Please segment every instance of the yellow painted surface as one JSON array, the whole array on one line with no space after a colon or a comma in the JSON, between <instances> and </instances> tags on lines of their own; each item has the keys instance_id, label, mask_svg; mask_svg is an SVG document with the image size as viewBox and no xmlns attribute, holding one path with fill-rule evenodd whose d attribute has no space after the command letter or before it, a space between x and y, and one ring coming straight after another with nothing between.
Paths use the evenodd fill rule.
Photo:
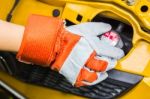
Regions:
<instances>
[{"instance_id":1,"label":"yellow painted surface","mask_svg":"<svg viewBox=\"0 0 150 99\"><path fill-rule=\"evenodd\" d=\"M120 8L124 9L124 11L127 11L132 15L136 17L138 21L141 25L143 27L147 27L145 28L150 29L150 17L149 19L150 15L150 8L147 8L149 9L145 12L142 12L141 9L142 6L146 6L150 7L150 0L133 0L136 2L131 6L132 5L128 5L127 0L81 0L83 1L77 0L61 0L64 1L76 3L81 3L79 4L84 3L91 4L96 5L94 4L103 3L101 2L114 5L119 7ZM50 0L46 0L48 1ZM56 0L58 1L60 0ZM89 2L86 2L87 1Z\"/></svg>"},{"instance_id":2,"label":"yellow painted surface","mask_svg":"<svg viewBox=\"0 0 150 99\"><path fill-rule=\"evenodd\" d=\"M16 0L0 0L0 19L1 19L5 20L7 16L7 15L10 11L15 1Z\"/></svg>"},{"instance_id":3,"label":"yellow painted surface","mask_svg":"<svg viewBox=\"0 0 150 99\"><path fill-rule=\"evenodd\" d=\"M16 8L13 12L13 16L11 20L11 22L24 25L26 22L28 17L32 14L38 14L48 16L52 16L52 13L54 9L59 9L60 11L60 17L61 15L61 11L63 10L62 7L58 7L46 4L47 3L43 3L39 1L35 0L20 0L20 1Z\"/></svg>"},{"instance_id":4,"label":"yellow painted surface","mask_svg":"<svg viewBox=\"0 0 150 99\"><path fill-rule=\"evenodd\" d=\"M81 0L83 1L75 0L54 0L56 1L50 0L20 0L20 1L16 8L13 12L13 16L11 20L11 22L19 24L25 25L27 18L30 14L39 14L43 15L52 16L52 11L55 9L59 9L61 13L59 17L62 17L63 19L67 19L72 22L76 24L77 24L81 23L76 19L79 14L83 17L81 21L81 22L85 22L90 21L97 15L102 15L106 17L112 18L126 23L132 26L133 28L133 41L132 39L133 44L134 44L132 49L125 57L120 60L119 61L117 67L116 65L116 69L128 72L137 74L145 76L144 77L144 78L136 87L131 90L126 94L120 97L122 99L150 99L150 93L149 95L150 89L150 34L149 34L145 31L143 31L141 27L143 27L146 29L150 29L150 8L149 8L147 12L141 12L141 6L145 5L149 7L150 7L150 2L149 0L134 0L137 2L131 6L127 5L126 0L86 0ZM0 79L3 80L25 95L31 99L82 99L82 97L75 96L73 95L64 93L51 89L40 87L34 85L26 84L15 79L9 76L4 73L0 72ZM7 14L9 11L14 1L15 0L0 0L0 14L1 12L0 17L2 19L6 19ZM11 1L7 4L6 1ZM91 2L91 1L95 1L96 2ZM2 10L5 9L6 7L6 10ZM97 2L100 1L102 2ZM10 6L5 6L8 5Z\"/></svg>"},{"instance_id":5,"label":"yellow painted surface","mask_svg":"<svg viewBox=\"0 0 150 99\"><path fill-rule=\"evenodd\" d=\"M134 46L128 55L123 58L123 59L119 61L119 65L115 68L128 72L137 73L137 74L146 76L150 76L150 44L144 41L138 41L140 42L136 42L138 43L134 45Z\"/></svg>"}]
</instances>

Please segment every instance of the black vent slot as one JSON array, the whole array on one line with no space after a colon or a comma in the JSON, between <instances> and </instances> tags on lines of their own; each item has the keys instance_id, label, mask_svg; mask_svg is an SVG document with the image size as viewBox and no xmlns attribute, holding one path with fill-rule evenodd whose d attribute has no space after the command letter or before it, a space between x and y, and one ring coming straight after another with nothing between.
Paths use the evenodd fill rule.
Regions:
<instances>
[{"instance_id":1,"label":"black vent slot","mask_svg":"<svg viewBox=\"0 0 150 99\"><path fill-rule=\"evenodd\" d=\"M82 16L78 14L76 20L80 22L81 22L81 21L83 17L84 16Z\"/></svg>"},{"instance_id":2,"label":"black vent slot","mask_svg":"<svg viewBox=\"0 0 150 99\"><path fill-rule=\"evenodd\" d=\"M67 19L65 19L66 23L66 26L74 25L76 24Z\"/></svg>"}]
</instances>

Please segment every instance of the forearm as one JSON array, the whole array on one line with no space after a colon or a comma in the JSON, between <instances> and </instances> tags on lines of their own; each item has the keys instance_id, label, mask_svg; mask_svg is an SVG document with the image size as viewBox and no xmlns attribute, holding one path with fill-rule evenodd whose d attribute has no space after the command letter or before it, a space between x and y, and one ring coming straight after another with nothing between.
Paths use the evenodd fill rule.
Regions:
<instances>
[{"instance_id":1,"label":"forearm","mask_svg":"<svg viewBox=\"0 0 150 99\"><path fill-rule=\"evenodd\" d=\"M17 52L19 50L23 36L24 30L24 26L18 25L11 23L0 20L0 50L6 51L10 51Z\"/></svg>"}]
</instances>

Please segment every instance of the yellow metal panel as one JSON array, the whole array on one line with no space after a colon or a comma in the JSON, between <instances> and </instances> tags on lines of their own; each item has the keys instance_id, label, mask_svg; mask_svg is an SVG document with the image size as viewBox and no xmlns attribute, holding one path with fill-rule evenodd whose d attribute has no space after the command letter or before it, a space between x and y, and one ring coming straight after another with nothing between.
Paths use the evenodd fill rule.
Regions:
<instances>
[{"instance_id":1,"label":"yellow metal panel","mask_svg":"<svg viewBox=\"0 0 150 99\"><path fill-rule=\"evenodd\" d=\"M53 5L62 7L63 6L64 7L66 3L67 0L38 0L38 1L49 4L49 5Z\"/></svg>"},{"instance_id":2,"label":"yellow metal panel","mask_svg":"<svg viewBox=\"0 0 150 99\"><path fill-rule=\"evenodd\" d=\"M46 4L47 3L43 3L35 0L21 0L13 12L13 16L11 20L11 22L24 25L26 23L27 19L29 16L29 15L33 14L37 14L49 16L52 16L52 13L54 9L56 9L60 10L60 15L58 16L61 16L62 7L58 7Z\"/></svg>"},{"instance_id":3,"label":"yellow metal panel","mask_svg":"<svg viewBox=\"0 0 150 99\"><path fill-rule=\"evenodd\" d=\"M149 29L150 29L150 17L149 19L150 15L150 1L148 0L133 0L134 2L134 4L133 5L129 5L127 2L130 0L81 0L83 1L77 0L62 0L65 1L75 3L80 3L78 4L84 3L88 4L92 5L90 4L96 5L94 4L103 3L101 2L114 5L119 7L120 8L125 9L123 10L127 11L134 16L136 16L138 21L141 25L141 26L146 28ZM147 6L148 8L148 10L146 12L142 12L141 9L142 6ZM56 0L58 1L60 0Z\"/></svg>"},{"instance_id":4,"label":"yellow metal panel","mask_svg":"<svg viewBox=\"0 0 150 99\"><path fill-rule=\"evenodd\" d=\"M5 20L8 14L12 8L15 2L15 0L0 0L0 19L1 19Z\"/></svg>"},{"instance_id":5,"label":"yellow metal panel","mask_svg":"<svg viewBox=\"0 0 150 99\"><path fill-rule=\"evenodd\" d=\"M144 41L138 41L140 42L136 42L138 43L134 45L134 46L128 55L123 58L121 62L120 60L120 64L115 68L128 72L132 71L132 73L134 73L141 74L145 76L150 76L150 44Z\"/></svg>"},{"instance_id":6,"label":"yellow metal panel","mask_svg":"<svg viewBox=\"0 0 150 99\"><path fill-rule=\"evenodd\" d=\"M133 0L136 2L131 6L126 3L127 0L110 0L113 2L120 5L129 10L137 16L139 21L140 22L142 27L146 27L146 28L150 29L150 17L149 19L150 15L150 1L148 0ZM141 10L142 6L147 6L148 8L149 9L145 12L142 12Z\"/></svg>"},{"instance_id":7,"label":"yellow metal panel","mask_svg":"<svg viewBox=\"0 0 150 99\"><path fill-rule=\"evenodd\" d=\"M91 18L93 18L98 11L99 13L99 10L92 7L86 5L72 4L69 3L67 4L66 5L63 12L62 17L64 19L68 19L76 24L79 24L81 22L86 22L91 20ZM82 20L80 21L77 20L77 16L79 15L83 16Z\"/></svg>"}]
</instances>

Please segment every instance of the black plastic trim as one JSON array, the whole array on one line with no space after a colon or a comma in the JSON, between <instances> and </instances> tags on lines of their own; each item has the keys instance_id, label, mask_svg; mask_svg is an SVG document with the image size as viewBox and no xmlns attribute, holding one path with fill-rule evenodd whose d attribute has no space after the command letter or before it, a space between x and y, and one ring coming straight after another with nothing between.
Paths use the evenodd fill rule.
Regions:
<instances>
[{"instance_id":1,"label":"black plastic trim","mask_svg":"<svg viewBox=\"0 0 150 99\"><path fill-rule=\"evenodd\" d=\"M139 82L143 77L144 76L140 76L138 75L125 72L116 70L115 69L108 72L110 80L111 79L113 79L118 81L125 82L129 84L132 84L133 85Z\"/></svg>"},{"instance_id":2,"label":"black plastic trim","mask_svg":"<svg viewBox=\"0 0 150 99\"><path fill-rule=\"evenodd\" d=\"M34 68L30 74L28 79L24 80L27 82L34 84L51 88L65 92L75 94L77 95L86 97L96 99L110 99L118 97L126 93L131 89L138 83L142 80L143 77L135 74L128 73L121 71L115 70L115 69L108 72L109 76L107 79L98 84L93 86L89 86L77 88L73 87L63 76L54 71L48 70L48 69L34 66L33 68ZM125 79L127 80L124 80Z\"/></svg>"}]
</instances>

